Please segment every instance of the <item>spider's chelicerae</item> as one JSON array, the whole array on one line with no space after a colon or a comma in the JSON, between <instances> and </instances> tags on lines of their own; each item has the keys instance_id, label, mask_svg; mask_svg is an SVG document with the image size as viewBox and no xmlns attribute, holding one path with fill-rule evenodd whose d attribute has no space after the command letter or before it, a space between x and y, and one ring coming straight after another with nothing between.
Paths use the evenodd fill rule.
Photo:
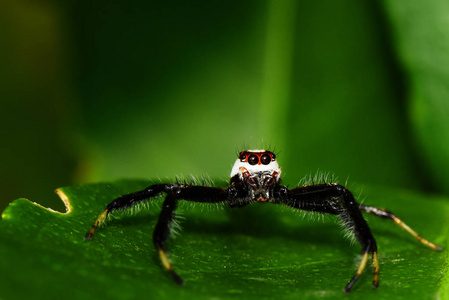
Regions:
<instances>
[{"instance_id":1,"label":"spider's chelicerae","mask_svg":"<svg viewBox=\"0 0 449 300\"><path fill-rule=\"evenodd\" d=\"M374 272L372 285L377 288L379 284L379 263L376 242L361 212L366 212L382 218L390 219L411 234L420 242L433 250L438 251L442 248L426 240L404 223L391 212L383 209L357 203L352 193L344 186L334 183L322 183L303 186L291 189L281 184L281 169L278 164L274 153L266 150L247 150L241 152L232 169L230 182L227 188L177 183L163 183L151 185L144 190L122 196L112 201L98 217L84 238L88 240L92 239L94 233L99 224L112 212L129 208L143 201L148 201L162 193L166 195L158 221L153 234L153 241L163 266L173 277L176 282L181 285L183 281L174 271L166 255L166 242L169 236L177 205L179 200L207 203L226 203L231 207L242 207L254 202L260 202L285 205L302 210L327 214L338 215L346 227L354 233L356 239L361 245L361 260L354 275L344 288L345 292L349 292L364 270L371 255Z\"/></svg>"}]
</instances>

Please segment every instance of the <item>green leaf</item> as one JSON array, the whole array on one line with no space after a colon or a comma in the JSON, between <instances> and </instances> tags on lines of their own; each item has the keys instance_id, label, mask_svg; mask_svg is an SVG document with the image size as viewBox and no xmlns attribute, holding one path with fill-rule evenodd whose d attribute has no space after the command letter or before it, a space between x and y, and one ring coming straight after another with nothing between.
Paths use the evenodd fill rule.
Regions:
<instances>
[{"instance_id":1,"label":"green leaf","mask_svg":"<svg viewBox=\"0 0 449 300\"><path fill-rule=\"evenodd\" d=\"M243 299L272 299L359 298L362 294L365 299L432 299L447 290L447 279L441 280L446 275L445 252L432 252L390 221L366 216L378 243L381 269L380 287L377 291L371 287L372 269L368 268L348 296L341 291L355 271L358 260L359 246L344 239L341 230L331 215L323 221L315 221L321 218L313 214L306 214L281 206L256 204L240 209L231 209L205 204L201 205L180 201L179 213L185 218L182 222L183 232L168 243L174 268L185 281L184 287L177 286L161 265L152 244L152 231L159 213L160 199L152 201L156 204L131 214L119 213L108 221L107 225L98 229L92 241L85 241L84 235L100 212L117 196L144 188L151 182L136 180L68 187L57 190L68 209L67 213L54 212L22 198L11 203L2 215L3 219L0 223L0 254L3 258L0 262L1 299L100 299L212 299L228 299L236 297ZM419 195L400 190L391 190L364 186L364 202L391 209L408 224L429 239L447 248L447 230L448 208L447 199Z\"/></svg>"},{"instance_id":2,"label":"green leaf","mask_svg":"<svg viewBox=\"0 0 449 300\"><path fill-rule=\"evenodd\" d=\"M449 20L447 16L449 9L449 2L444 0L416 1L388 1L384 1L386 11L390 19L397 55L407 78L407 94L410 106L408 111L411 122L411 128L424 162L423 166L427 169L433 185L437 186L440 191L449 192L449 186L446 180L449 174L449 133L447 129L449 125L449 104L447 100L449 96L449 71L447 67L449 63Z\"/></svg>"}]
</instances>

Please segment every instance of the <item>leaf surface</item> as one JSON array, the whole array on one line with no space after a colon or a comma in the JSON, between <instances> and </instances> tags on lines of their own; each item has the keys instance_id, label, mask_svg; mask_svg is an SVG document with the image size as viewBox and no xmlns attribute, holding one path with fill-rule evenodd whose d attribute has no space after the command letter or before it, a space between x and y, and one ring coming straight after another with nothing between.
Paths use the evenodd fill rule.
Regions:
<instances>
[{"instance_id":1,"label":"leaf surface","mask_svg":"<svg viewBox=\"0 0 449 300\"><path fill-rule=\"evenodd\" d=\"M389 221L370 216L366 217L378 242L381 268L380 289L371 288L372 268L368 268L349 295L342 293L343 287L352 276L360 258L358 245L343 238L343 232L333 216L323 218L314 214L306 214L281 206L257 204L238 209L180 201L179 210L182 233L169 241L168 247L174 268L185 281L184 287L177 286L162 267L152 244L152 233L160 208L161 199L154 200L154 204L130 214L118 213L107 221L107 225L99 228L92 241L85 241L83 237L95 219L108 203L120 195L142 189L149 185L150 181L134 180L60 188L58 192L69 208L69 213L53 212L22 198L12 202L2 215L3 219L0 223L0 254L3 258L0 263L0 298L5 299L95 299L101 298L110 299L228 299L236 297L243 299L317 299L359 298L362 294L366 299L433 299L446 290L445 267L446 251L434 252L421 245L412 237ZM447 228L448 210L447 199L419 195L401 190L389 190L364 186L365 203L391 209L408 224L429 239L447 248Z\"/></svg>"}]
</instances>

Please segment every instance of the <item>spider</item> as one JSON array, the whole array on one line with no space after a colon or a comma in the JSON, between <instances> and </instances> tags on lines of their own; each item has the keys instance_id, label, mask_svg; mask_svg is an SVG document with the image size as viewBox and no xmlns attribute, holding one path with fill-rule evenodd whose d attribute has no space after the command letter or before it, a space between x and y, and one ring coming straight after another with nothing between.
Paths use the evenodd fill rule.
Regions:
<instances>
[{"instance_id":1,"label":"spider","mask_svg":"<svg viewBox=\"0 0 449 300\"><path fill-rule=\"evenodd\" d=\"M426 240L408 226L391 212L387 210L358 203L351 192L345 186L335 183L323 183L306 185L291 189L281 184L281 169L278 164L274 153L266 150L245 150L240 153L232 169L229 184L226 188L180 183L163 183L151 185L144 190L124 195L116 199L106 206L85 236L85 240L91 240L97 227L102 223L109 214L117 210L123 210L131 207L143 201L148 201L158 196L162 193L166 194L158 221L155 227L153 235L153 241L163 267L170 273L177 284L182 285L183 281L173 269L166 255L166 242L170 234L170 228L173 222L178 201L182 200L206 203L226 203L230 208L243 207L254 202L281 204L298 209L318 213L337 215L348 229L353 232L356 239L361 244L361 259L355 274L343 289L348 293L362 274L371 256L374 271L372 284L376 289L379 285L379 262L376 242L367 223L363 217L362 212L369 213L382 218L390 219L408 232L424 245L436 251L441 251L441 247Z\"/></svg>"}]
</instances>

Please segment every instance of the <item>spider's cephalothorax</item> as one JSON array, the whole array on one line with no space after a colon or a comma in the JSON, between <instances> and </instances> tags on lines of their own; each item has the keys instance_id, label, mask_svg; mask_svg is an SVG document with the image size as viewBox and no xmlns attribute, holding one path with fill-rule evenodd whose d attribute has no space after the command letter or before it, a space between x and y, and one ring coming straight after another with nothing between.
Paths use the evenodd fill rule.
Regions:
<instances>
[{"instance_id":1,"label":"spider's cephalothorax","mask_svg":"<svg viewBox=\"0 0 449 300\"><path fill-rule=\"evenodd\" d=\"M276 160L275 155L273 152L262 150L250 150L241 152L232 169L231 174L231 184L249 191L246 201L259 201L264 202L272 199L272 195L273 187L280 183L280 179L281 169Z\"/></svg>"},{"instance_id":2,"label":"spider's cephalothorax","mask_svg":"<svg viewBox=\"0 0 449 300\"><path fill-rule=\"evenodd\" d=\"M165 245L170 233L178 201L182 200L206 203L225 203L232 207L241 207L253 202L261 202L277 204L281 204L301 210L329 214L338 215L347 229L353 232L355 237L360 244L362 257L355 274L345 287L344 291L349 292L364 270L371 255L373 267L373 287L379 287L379 263L376 242L367 223L363 217L362 212L369 213L379 217L389 219L393 221L412 235L423 244L434 250L439 251L440 247L426 240L404 223L391 212L383 209L357 203L351 192L343 186L335 183L321 183L302 186L290 189L286 186L281 185L281 169L278 164L274 153L266 150L247 150L241 152L232 169L230 182L228 188L223 188L190 184L170 183L161 183L152 185L141 191L122 196L112 201L98 217L84 238L88 240L92 239L94 233L99 224L112 212L129 208L144 201L148 201L158 196L162 193L166 194L160 215L153 234L153 241L163 266L173 277L178 284L183 284L182 279L174 272L166 254L166 249Z\"/></svg>"}]
</instances>

